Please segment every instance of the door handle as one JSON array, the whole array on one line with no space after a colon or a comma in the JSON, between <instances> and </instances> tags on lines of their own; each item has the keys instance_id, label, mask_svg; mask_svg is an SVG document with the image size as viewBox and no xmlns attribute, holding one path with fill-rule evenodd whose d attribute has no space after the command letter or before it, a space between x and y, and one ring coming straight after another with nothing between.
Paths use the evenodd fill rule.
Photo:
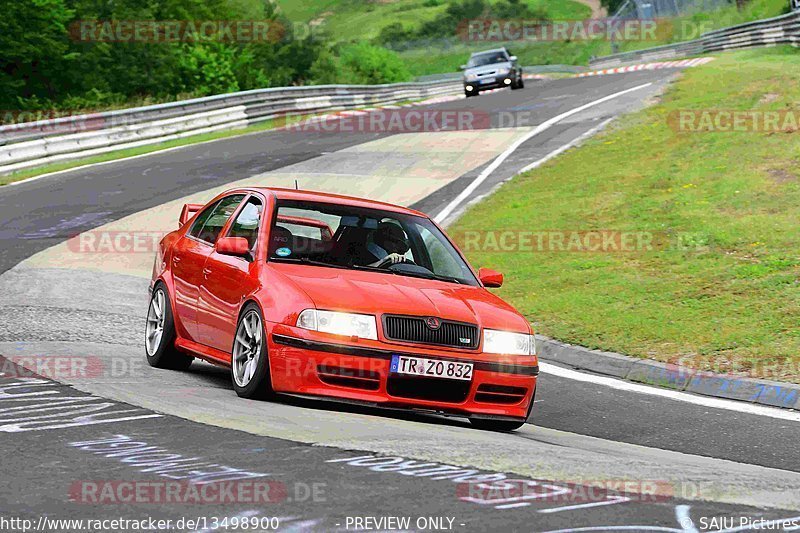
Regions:
<instances>
[{"instance_id":1,"label":"door handle","mask_svg":"<svg viewBox=\"0 0 800 533\"><path fill-rule=\"evenodd\" d=\"M178 256L173 256L172 260L174 264L178 264L181 260L182 259Z\"/></svg>"},{"instance_id":2,"label":"door handle","mask_svg":"<svg viewBox=\"0 0 800 533\"><path fill-rule=\"evenodd\" d=\"M207 278L212 272L213 271L209 268L204 268L202 272L203 272L205 278Z\"/></svg>"}]
</instances>

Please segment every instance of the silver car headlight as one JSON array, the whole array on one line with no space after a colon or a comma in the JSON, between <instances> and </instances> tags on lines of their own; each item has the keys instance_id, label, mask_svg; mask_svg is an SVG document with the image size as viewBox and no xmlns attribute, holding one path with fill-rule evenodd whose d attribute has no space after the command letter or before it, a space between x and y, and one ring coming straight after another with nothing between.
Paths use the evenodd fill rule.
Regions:
<instances>
[{"instance_id":1,"label":"silver car headlight","mask_svg":"<svg viewBox=\"0 0 800 533\"><path fill-rule=\"evenodd\" d=\"M503 75L507 75L510 71L511 70L506 68L504 69L502 68L497 70L497 74L503 76Z\"/></svg>"},{"instance_id":2,"label":"silver car headlight","mask_svg":"<svg viewBox=\"0 0 800 533\"><path fill-rule=\"evenodd\" d=\"M478 77L476 74L467 74L465 77L466 81L476 81Z\"/></svg>"},{"instance_id":3,"label":"silver car headlight","mask_svg":"<svg viewBox=\"0 0 800 533\"><path fill-rule=\"evenodd\" d=\"M327 333L373 340L377 340L377 329L375 316L371 315L327 311L312 309L306 309L299 314L296 325L301 328Z\"/></svg>"},{"instance_id":4,"label":"silver car headlight","mask_svg":"<svg viewBox=\"0 0 800 533\"><path fill-rule=\"evenodd\" d=\"M535 337L532 335L505 331L484 329L483 352L488 353L508 355L520 355L527 356L536 354Z\"/></svg>"}]
</instances>

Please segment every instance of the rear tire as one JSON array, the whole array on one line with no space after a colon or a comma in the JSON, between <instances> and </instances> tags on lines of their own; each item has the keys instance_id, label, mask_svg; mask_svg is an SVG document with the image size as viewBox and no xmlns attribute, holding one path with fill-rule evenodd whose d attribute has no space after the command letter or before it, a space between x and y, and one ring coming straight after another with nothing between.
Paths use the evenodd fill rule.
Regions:
<instances>
[{"instance_id":1,"label":"rear tire","mask_svg":"<svg viewBox=\"0 0 800 533\"><path fill-rule=\"evenodd\" d=\"M148 308L147 319L145 330L145 346L147 360L150 365L157 368L177 370L184 370L188 369L194 358L179 351L175 347L176 334L169 296L163 283L158 283L154 288Z\"/></svg>"},{"instance_id":2,"label":"rear tire","mask_svg":"<svg viewBox=\"0 0 800 533\"><path fill-rule=\"evenodd\" d=\"M237 326L231 358L231 377L234 389L239 397L257 400L267 399L274 396L271 382L266 335L263 318L260 308L255 303L249 302L242 311Z\"/></svg>"}]
</instances>

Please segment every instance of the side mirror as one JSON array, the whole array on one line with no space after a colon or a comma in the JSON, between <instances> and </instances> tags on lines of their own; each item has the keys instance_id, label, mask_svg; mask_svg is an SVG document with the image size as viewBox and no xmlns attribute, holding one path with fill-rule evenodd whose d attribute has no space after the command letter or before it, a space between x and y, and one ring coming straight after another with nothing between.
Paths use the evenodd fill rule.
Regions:
<instances>
[{"instance_id":1,"label":"side mirror","mask_svg":"<svg viewBox=\"0 0 800 533\"><path fill-rule=\"evenodd\" d=\"M459 70L465 70L467 69L467 65L460 65Z\"/></svg>"},{"instance_id":2,"label":"side mirror","mask_svg":"<svg viewBox=\"0 0 800 533\"><path fill-rule=\"evenodd\" d=\"M494 270L487 268L480 268L478 272L478 276L480 281L485 287L490 288L497 288L502 286L503 282L503 274Z\"/></svg>"},{"instance_id":3,"label":"side mirror","mask_svg":"<svg viewBox=\"0 0 800 533\"><path fill-rule=\"evenodd\" d=\"M219 254L240 257L245 257L249 255L250 251L250 247L247 239L240 237L224 237L218 239L215 246L215 249Z\"/></svg>"},{"instance_id":4,"label":"side mirror","mask_svg":"<svg viewBox=\"0 0 800 533\"><path fill-rule=\"evenodd\" d=\"M516 62L518 58L516 58L518 57L513 55L509 57L509 61L512 62Z\"/></svg>"}]
</instances>

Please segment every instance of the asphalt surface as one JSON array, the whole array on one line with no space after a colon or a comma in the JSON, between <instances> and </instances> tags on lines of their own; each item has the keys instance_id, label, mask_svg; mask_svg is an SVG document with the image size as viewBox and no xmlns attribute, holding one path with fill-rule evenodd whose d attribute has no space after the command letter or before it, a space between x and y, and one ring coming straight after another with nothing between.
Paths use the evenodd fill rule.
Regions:
<instances>
[{"instance_id":1,"label":"asphalt surface","mask_svg":"<svg viewBox=\"0 0 800 533\"><path fill-rule=\"evenodd\" d=\"M261 531L278 524L281 531L344 531L357 529L358 519L389 517L411 520L411 526L397 529L474 531L497 530L550 530L595 526L636 526L639 532L659 527L680 528L681 508L690 516L744 516L783 521L791 516L784 513L730 505L692 503L676 498L597 490L580 484L525 478L499 472L450 468L446 463L416 461L412 466L403 458L302 444L204 425L120 403L111 404L61 384L31 374L0 357L5 376L0 377L0 432L7 432L3 441L16 447L14 462L28 465L23 475L4 477L2 516L31 521L32 530L44 514L45 530L59 530L60 520L81 520L85 528L94 520L146 520L153 516L189 530L213 529L214 524L243 519L257 520ZM65 412L33 420L29 415L60 398L69 398L83 406L106 406L95 420L133 418L114 423L113 430L103 424L67 427ZM508 483L510 488L500 492L466 485L479 476ZM185 489L189 480L205 488L194 493ZM584 506L578 514L569 508ZM73 521L69 530L80 530ZM16 411L10 415L9 402Z\"/></svg>"},{"instance_id":2,"label":"asphalt surface","mask_svg":"<svg viewBox=\"0 0 800 533\"><path fill-rule=\"evenodd\" d=\"M213 517L281 517L281 530L346 530L357 516L453 517L452 529L474 530L499 529L541 531L593 526L627 526L643 532L654 526L692 531L677 522L686 516L709 516L787 518L791 513L739 505L686 502L679 497L598 505L560 512L539 512L588 502L535 496L510 502L528 505L497 510L496 505L461 500L457 483L329 461L367 455L363 450L348 452L346 443L333 448L310 445L314 438L275 439L268 428L243 432L212 422L201 424L183 417L163 416L48 430L12 432L0 439L3 478L11 480L2 493L2 516L39 517L43 511L54 517ZM282 167L379 138L381 133L343 135L267 132L66 173L1 189L0 272L5 272L24 259L75 234L156 205L241 178ZM800 472L800 458L796 452L798 424L703 407L542 375L532 418L533 430L507 437L509 446L520 446L546 428L623 443L770 468L783 472ZM89 505L66 498L75 482L106 480L161 480L118 460L84 451L69 443L108 438L121 434L185 457L201 457L281 483L287 497L270 505L177 505L159 501L153 503ZM571 79L532 84L524 91L499 93L435 105L436 109L472 109L491 113L523 111L531 125L608 94L647 82L663 83L672 73L657 71L618 76ZM610 117L642 103L633 97L556 126L529 142L475 193L479 197L520 169ZM447 438L483 438L456 422L434 418L290 402L281 406L281 416L303 413L309 420L348 417L379 427L381 418L402 431L440 432ZM4 346L32 344L49 342L74 341L76 333L52 320L53 330L38 335L25 330L25 312L14 311L21 320L5 317L0 333ZM205 385L220 395L215 416L237 404L224 373L202 368L176 377L195 394ZM139 307L134 305L119 314L96 313L90 319L113 327L112 342L132 351L140 349L133 318ZM41 416L43 406L0 396L0 431L15 420ZM414 205L433 215L481 171L479 167ZM158 409L159 397L131 398L120 392L115 402L128 399L136 417L173 411L173 407ZM24 307L33 288L21 280L3 288L8 302ZM437 464L492 464L473 458L439 452ZM528 473L526 480L536 479L534 472L510 463L503 469L481 470L480 474ZM403 449L376 447L376 453L405 452L404 458L425 456L411 445ZM85 395L60 384L50 383L29 388L44 387L69 396ZM0 385L14 383L19 371L6 363ZM301 499L296 493L316 484L323 495ZM500 445L483 448L488 455L504 456ZM680 455L664 454L668 458L679 467ZM800 491L789 482L786 491Z\"/></svg>"}]
</instances>

